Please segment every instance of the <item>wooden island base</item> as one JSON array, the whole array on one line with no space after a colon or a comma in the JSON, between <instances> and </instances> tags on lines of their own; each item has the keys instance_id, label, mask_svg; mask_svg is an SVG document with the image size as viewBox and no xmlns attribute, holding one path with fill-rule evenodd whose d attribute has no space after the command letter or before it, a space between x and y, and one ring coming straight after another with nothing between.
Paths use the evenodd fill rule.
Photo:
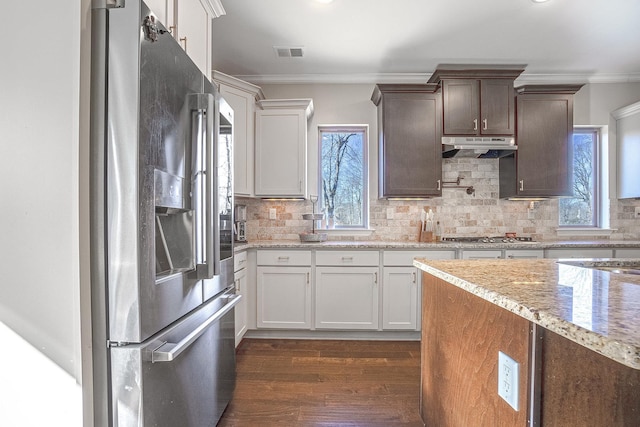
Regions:
<instances>
[{"instance_id":1,"label":"wooden island base","mask_svg":"<svg viewBox=\"0 0 640 427\"><path fill-rule=\"evenodd\" d=\"M640 426L640 371L621 364L536 325L529 321L432 275L423 272L421 407L421 414L426 427L457 426L603 426ZM514 409L498 395L498 351L507 354L519 363L519 390L518 411Z\"/></svg>"}]
</instances>

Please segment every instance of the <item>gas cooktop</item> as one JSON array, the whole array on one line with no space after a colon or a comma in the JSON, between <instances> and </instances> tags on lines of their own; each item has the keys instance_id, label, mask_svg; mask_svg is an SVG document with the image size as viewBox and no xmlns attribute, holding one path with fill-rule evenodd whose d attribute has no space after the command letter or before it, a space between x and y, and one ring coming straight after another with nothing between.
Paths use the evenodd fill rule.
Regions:
<instances>
[{"instance_id":1,"label":"gas cooktop","mask_svg":"<svg viewBox=\"0 0 640 427\"><path fill-rule=\"evenodd\" d=\"M530 237L516 236L518 237L510 237L502 236L488 237L443 237L442 242L470 243L534 243L535 241Z\"/></svg>"}]
</instances>

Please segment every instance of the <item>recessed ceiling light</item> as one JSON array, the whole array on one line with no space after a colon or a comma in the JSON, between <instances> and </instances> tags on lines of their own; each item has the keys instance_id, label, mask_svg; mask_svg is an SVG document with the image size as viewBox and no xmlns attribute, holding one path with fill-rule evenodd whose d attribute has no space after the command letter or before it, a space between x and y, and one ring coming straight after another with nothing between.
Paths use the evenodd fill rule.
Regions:
<instances>
[{"instance_id":1,"label":"recessed ceiling light","mask_svg":"<svg viewBox=\"0 0 640 427\"><path fill-rule=\"evenodd\" d=\"M532 2L537 3L543 3L548 1L550 0L531 0Z\"/></svg>"},{"instance_id":2,"label":"recessed ceiling light","mask_svg":"<svg viewBox=\"0 0 640 427\"><path fill-rule=\"evenodd\" d=\"M320 3L327 4L333 2L333 0L315 0L315 1Z\"/></svg>"}]
</instances>

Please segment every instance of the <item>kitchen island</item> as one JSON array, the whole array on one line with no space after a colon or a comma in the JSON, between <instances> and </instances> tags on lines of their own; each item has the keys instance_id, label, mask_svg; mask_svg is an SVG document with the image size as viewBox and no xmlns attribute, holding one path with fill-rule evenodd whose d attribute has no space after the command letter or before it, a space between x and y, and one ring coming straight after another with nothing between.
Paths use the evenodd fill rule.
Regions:
<instances>
[{"instance_id":1,"label":"kitchen island","mask_svg":"<svg viewBox=\"0 0 640 427\"><path fill-rule=\"evenodd\" d=\"M438 260L416 259L413 264L423 271L422 330L422 375L421 410L426 426L484 425L621 426L640 425L640 276L610 272L592 268L594 263L573 260L565 262L550 259L528 260ZM509 390L515 401L512 405L498 395L498 372L506 368L498 363L499 351L516 361L519 377L514 390ZM636 263L640 260L626 260L621 263Z\"/></svg>"}]
</instances>

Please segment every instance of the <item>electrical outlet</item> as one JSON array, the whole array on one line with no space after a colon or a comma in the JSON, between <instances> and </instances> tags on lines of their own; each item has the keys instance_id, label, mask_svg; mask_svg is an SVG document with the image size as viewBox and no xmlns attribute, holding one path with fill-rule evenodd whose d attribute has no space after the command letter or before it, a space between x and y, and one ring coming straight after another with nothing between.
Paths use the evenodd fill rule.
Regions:
<instances>
[{"instance_id":1,"label":"electrical outlet","mask_svg":"<svg viewBox=\"0 0 640 427\"><path fill-rule=\"evenodd\" d=\"M518 402L519 398L518 394L519 384L519 364L514 360L503 352L499 351L498 360L498 393L514 410L518 411Z\"/></svg>"},{"instance_id":2,"label":"electrical outlet","mask_svg":"<svg viewBox=\"0 0 640 427\"><path fill-rule=\"evenodd\" d=\"M528 209L527 212L527 218L530 220L534 220L535 218L535 211L532 209Z\"/></svg>"},{"instance_id":3,"label":"electrical outlet","mask_svg":"<svg viewBox=\"0 0 640 427\"><path fill-rule=\"evenodd\" d=\"M635 213L634 218L636 218L636 219L640 218L640 207L635 207Z\"/></svg>"},{"instance_id":4,"label":"electrical outlet","mask_svg":"<svg viewBox=\"0 0 640 427\"><path fill-rule=\"evenodd\" d=\"M393 208L387 208L386 218L389 219L394 219L394 215L395 209Z\"/></svg>"},{"instance_id":5,"label":"electrical outlet","mask_svg":"<svg viewBox=\"0 0 640 427\"><path fill-rule=\"evenodd\" d=\"M270 208L269 211L269 219L272 220L278 219L277 218L276 213L276 209L274 208Z\"/></svg>"}]
</instances>

